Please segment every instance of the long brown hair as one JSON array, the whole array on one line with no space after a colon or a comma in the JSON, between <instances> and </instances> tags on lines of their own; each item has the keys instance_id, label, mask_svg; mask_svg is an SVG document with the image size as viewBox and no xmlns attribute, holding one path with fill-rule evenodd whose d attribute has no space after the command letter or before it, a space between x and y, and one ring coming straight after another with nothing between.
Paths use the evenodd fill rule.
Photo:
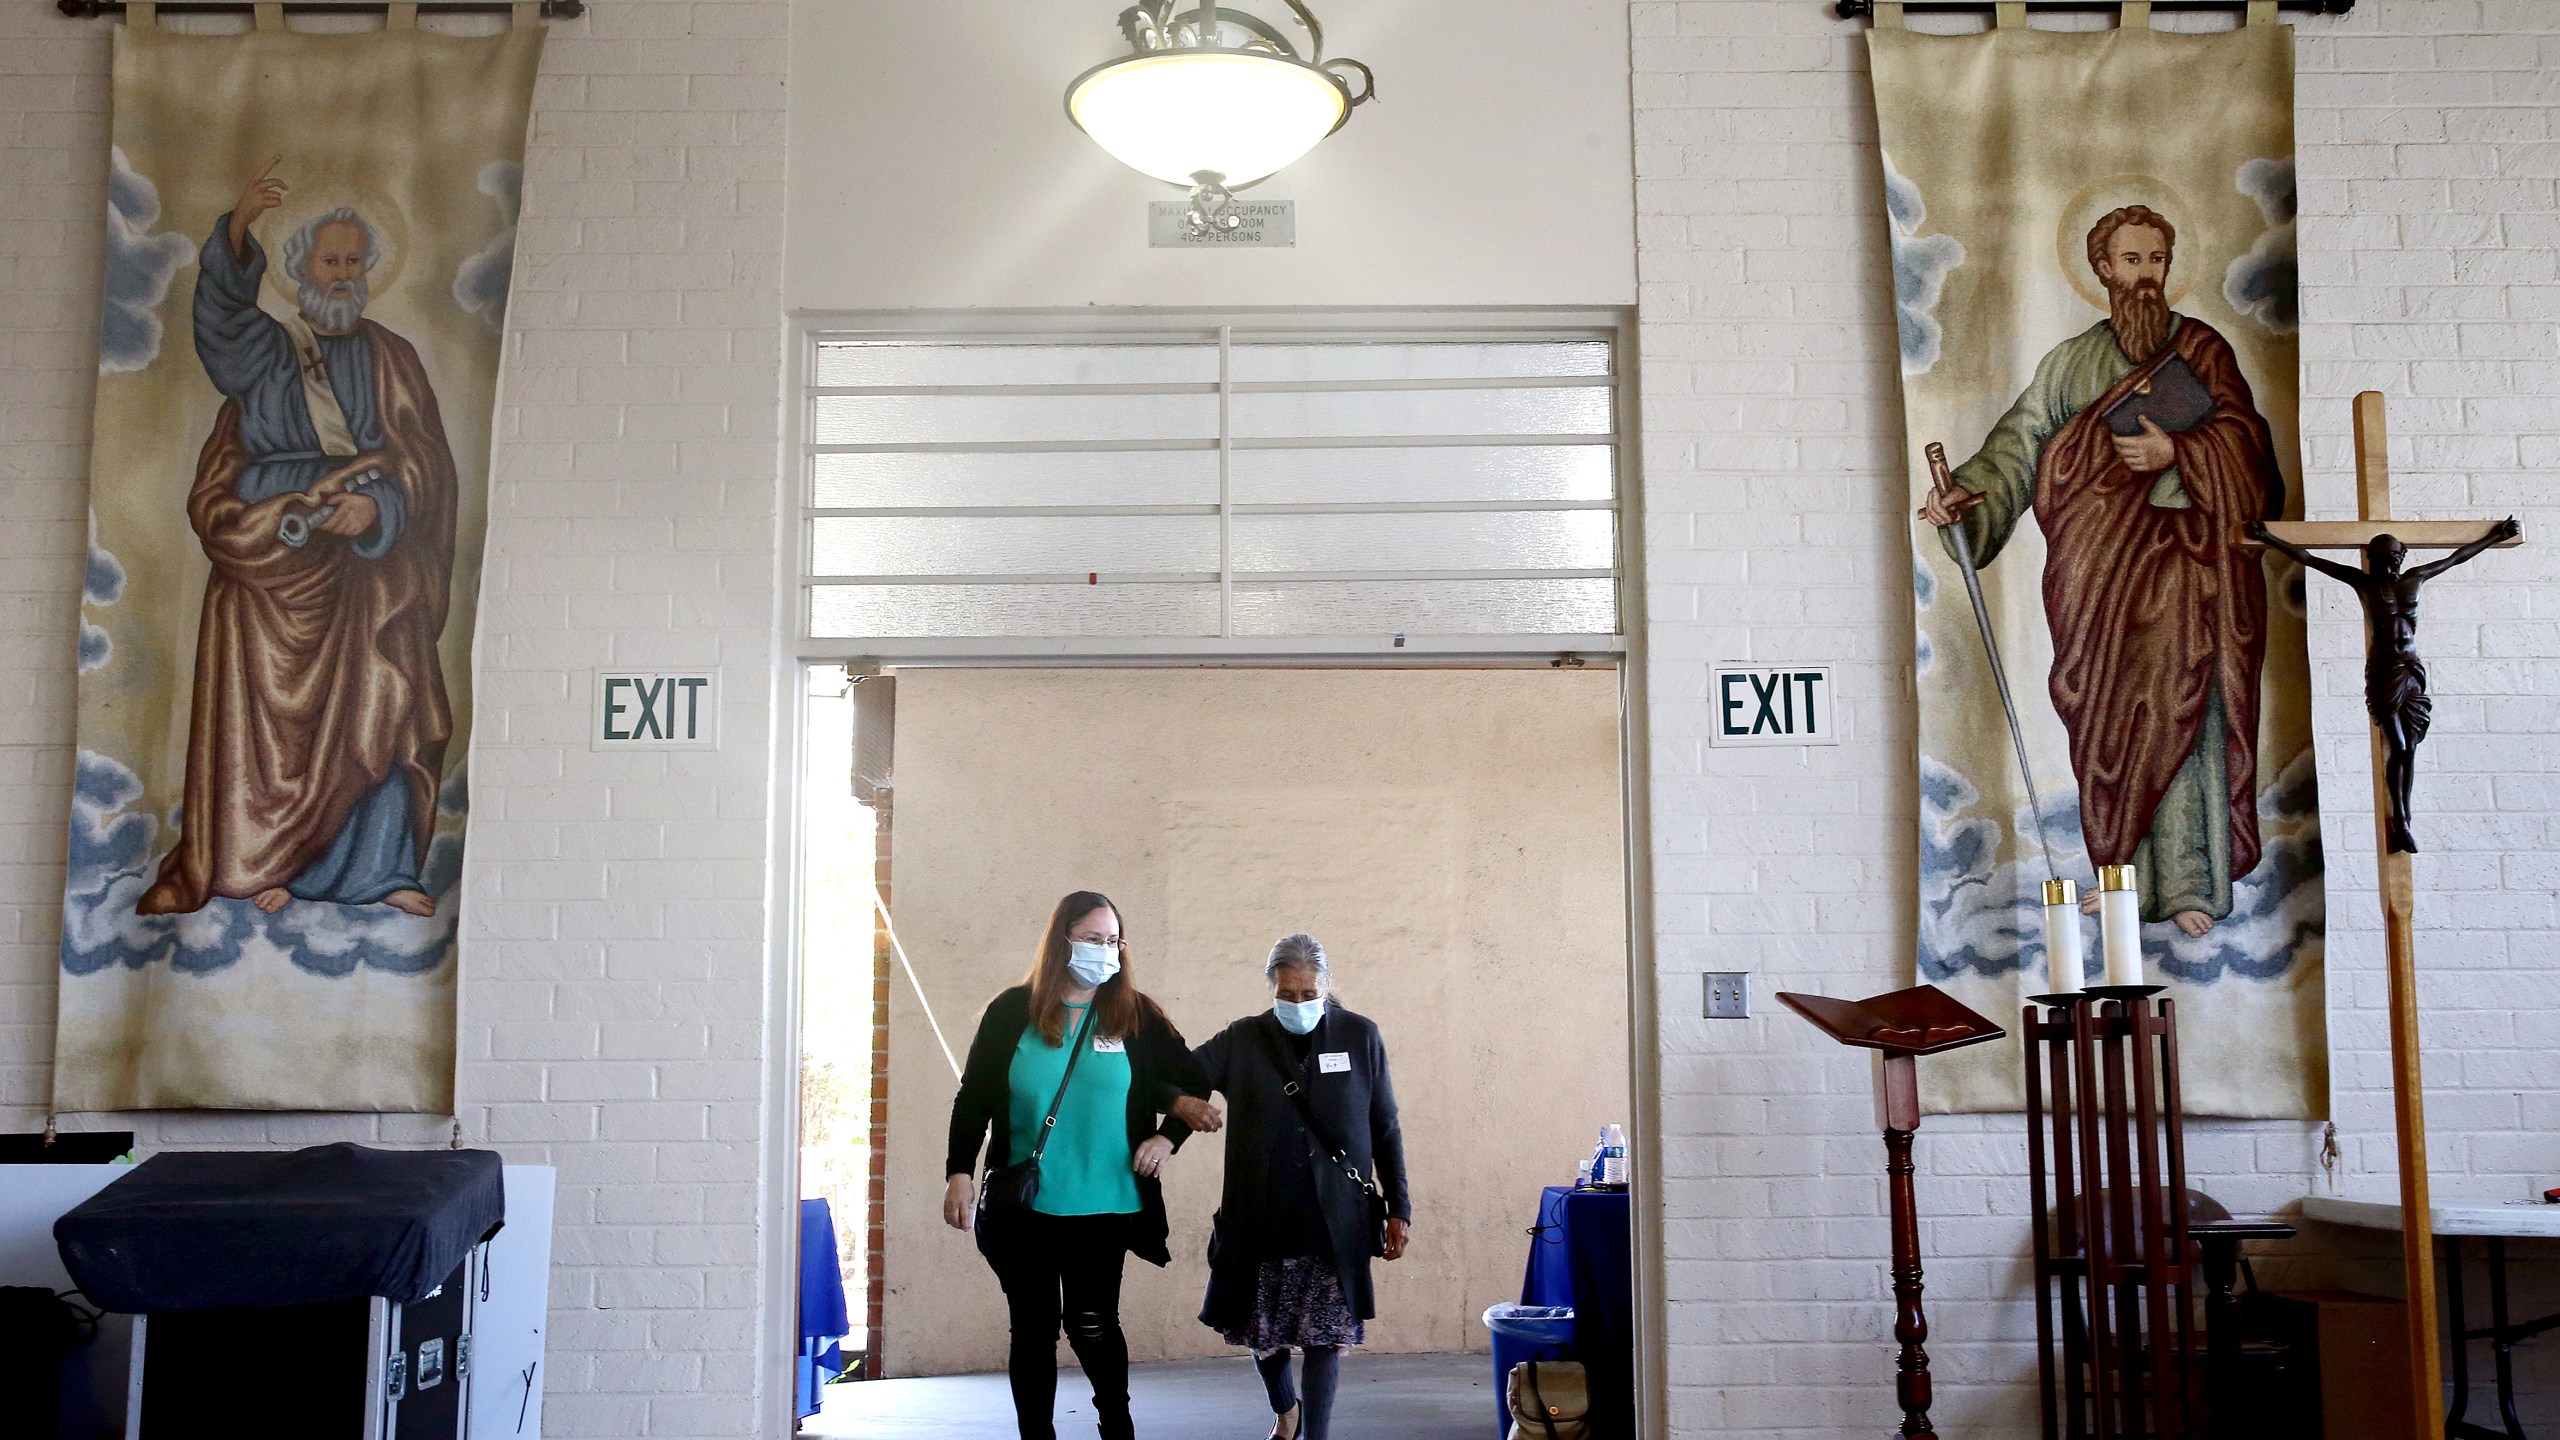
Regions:
<instances>
[{"instance_id":1,"label":"long brown hair","mask_svg":"<svg viewBox=\"0 0 2560 1440\"><path fill-rule=\"evenodd\" d=\"M1078 921L1098 909L1109 909L1118 920L1121 914L1109 898L1095 891L1076 891L1062 898L1055 908L1025 982L1030 990L1031 1022L1053 1046L1064 1042L1067 1010L1062 995L1076 984L1069 970L1070 932ZM1137 989L1128 951L1122 950L1120 970L1097 990L1093 1000L1094 1030L1097 1035L1118 1038L1132 1035L1145 1015L1156 1010L1154 1002Z\"/></svg>"}]
</instances>

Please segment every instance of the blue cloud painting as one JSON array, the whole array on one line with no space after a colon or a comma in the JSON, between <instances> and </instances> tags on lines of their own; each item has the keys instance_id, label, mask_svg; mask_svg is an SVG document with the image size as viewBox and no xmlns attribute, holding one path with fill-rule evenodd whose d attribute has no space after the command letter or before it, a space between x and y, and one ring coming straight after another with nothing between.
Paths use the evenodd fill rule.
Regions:
<instances>
[{"instance_id":1,"label":"blue cloud painting","mask_svg":"<svg viewBox=\"0 0 2560 1440\"><path fill-rule=\"evenodd\" d=\"M1947 276L1965 263L1966 251L1962 242L1950 234L1921 235L1928 211L1918 186L1899 172L1887 155L1883 162L1894 274L1902 368L1905 375L1925 374L1936 365L1942 350L1943 328L1934 313L1941 299Z\"/></svg>"},{"instance_id":2,"label":"blue cloud painting","mask_svg":"<svg viewBox=\"0 0 2560 1440\"><path fill-rule=\"evenodd\" d=\"M113 605L122 598L127 578L121 562L96 542L96 518L93 512L89 521L89 546L88 559L84 572L83 607ZM90 621L84 613L80 623L78 670L86 673L102 668L113 655L112 641L106 630Z\"/></svg>"},{"instance_id":3,"label":"blue cloud painting","mask_svg":"<svg viewBox=\"0 0 2560 1440\"><path fill-rule=\"evenodd\" d=\"M422 879L438 910L433 917L416 917L387 905L351 906L301 900L270 916L245 900L216 898L191 915L140 915L135 906L158 872L160 821L131 808L144 792L135 772L112 758L84 748L77 754L60 963L72 975L86 975L118 965L133 970L164 961L180 972L205 973L224 969L250 953L274 953L311 974L341 978L364 968L408 974L430 972L449 956L458 921L461 848L458 827L450 827L432 841ZM439 814L447 822L459 819L466 798L462 773L458 769L439 793Z\"/></svg>"},{"instance_id":4,"label":"blue cloud painting","mask_svg":"<svg viewBox=\"0 0 2560 1440\"><path fill-rule=\"evenodd\" d=\"M496 202L502 218L501 229L486 247L466 258L459 267L451 290L456 302L467 312L478 316L493 329L502 330L512 281L512 268L521 208L523 166L516 162L491 162L479 171L476 188Z\"/></svg>"},{"instance_id":5,"label":"blue cloud painting","mask_svg":"<svg viewBox=\"0 0 2560 1440\"><path fill-rule=\"evenodd\" d=\"M2294 334L2299 324L2296 218L2298 202L2294 159L2255 158L2242 165L2236 175L2236 189L2257 202L2266 226L2249 251L2227 267L2223 296L2235 312L2277 334Z\"/></svg>"},{"instance_id":6,"label":"blue cloud painting","mask_svg":"<svg viewBox=\"0 0 2560 1440\"><path fill-rule=\"evenodd\" d=\"M172 232L153 234L162 206L154 182L132 169L122 147L111 147L100 359L101 373L138 371L149 365L160 352L164 326L156 310L165 300L176 272L195 258L196 246L188 237Z\"/></svg>"}]
</instances>

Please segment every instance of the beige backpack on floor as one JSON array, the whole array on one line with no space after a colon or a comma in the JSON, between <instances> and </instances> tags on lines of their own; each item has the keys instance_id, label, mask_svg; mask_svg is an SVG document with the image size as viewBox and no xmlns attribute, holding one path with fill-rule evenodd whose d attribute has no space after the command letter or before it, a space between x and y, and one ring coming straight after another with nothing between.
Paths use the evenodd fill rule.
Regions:
<instances>
[{"instance_id":1,"label":"beige backpack on floor","mask_svg":"<svg viewBox=\"0 0 2560 1440\"><path fill-rule=\"evenodd\" d=\"M1576 1362L1553 1361L1542 1363L1533 1360L1514 1365L1506 1380L1506 1401L1513 1423L1509 1440L1587 1440L1590 1434L1588 1378L1584 1366Z\"/></svg>"}]
</instances>

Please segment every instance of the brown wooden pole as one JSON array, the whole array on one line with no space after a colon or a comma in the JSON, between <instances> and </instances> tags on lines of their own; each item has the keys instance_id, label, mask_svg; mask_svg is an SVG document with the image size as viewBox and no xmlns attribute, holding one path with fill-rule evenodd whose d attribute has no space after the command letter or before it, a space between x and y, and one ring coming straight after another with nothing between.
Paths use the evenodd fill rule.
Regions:
<instances>
[{"instance_id":1,"label":"brown wooden pole","mask_svg":"<svg viewBox=\"0 0 2560 1440\"><path fill-rule=\"evenodd\" d=\"M1903 1414L1902 1435L1935 1435L1928 1413L1934 1396L1924 1344L1928 1332L1923 1307L1923 1271L1917 1213L1913 1143L1919 1118L1915 1057L1908 1054L1886 1054L1878 1068L1883 1136L1887 1150L1891 1223L1891 1282L1896 1305L1895 1337L1900 1346L1897 1364L1897 1399Z\"/></svg>"},{"instance_id":2,"label":"brown wooden pole","mask_svg":"<svg viewBox=\"0 0 2560 1440\"><path fill-rule=\"evenodd\" d=\"M2385 777L2386 744L2378 726L2371 735L2376 841L2389 977L2390 1019L2404 1260L2407 1335L2414 1410L2412 1435L2419 1440L2443 1440L2443 1405L2438 1307L2425 1135L2420 1022L2415 961L2413 856L2390 849L2385 826L2391 803ZM2387 433L2382 394L2368 391L2358 395L2353 409L2361 520L2391 520Z\"/></svg>"}]
</instances>

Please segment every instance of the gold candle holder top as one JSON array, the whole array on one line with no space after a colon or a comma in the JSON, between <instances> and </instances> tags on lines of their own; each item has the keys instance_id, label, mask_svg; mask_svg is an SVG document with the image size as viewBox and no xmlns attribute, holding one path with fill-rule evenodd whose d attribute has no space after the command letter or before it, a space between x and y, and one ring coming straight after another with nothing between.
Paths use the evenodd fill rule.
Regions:
<instances>
[{"instance_id":1,"label":"gold candle holder top","mask_svg":"<svg viewBox=\"0 0 2560 1440\"><path fill-rule=\"evenodd\" d=\"M2075 881L2067 879L2053 879L2042 883L2043 904L2047 907L2078 904L2079 899L2079 888Z\"/></svg>"},{"instance_id":2,"label":"gold candle holder top","mask_svg":"<svg viewBox=\"0 0 2560 1440\"><path fill-rule=\"evenodd\" d=\"M2100 892L2131 891L2139 890L2135 867L2131 865L2110 865L2100 867L2098 872Z\"/></svg>"}]
</instances>

